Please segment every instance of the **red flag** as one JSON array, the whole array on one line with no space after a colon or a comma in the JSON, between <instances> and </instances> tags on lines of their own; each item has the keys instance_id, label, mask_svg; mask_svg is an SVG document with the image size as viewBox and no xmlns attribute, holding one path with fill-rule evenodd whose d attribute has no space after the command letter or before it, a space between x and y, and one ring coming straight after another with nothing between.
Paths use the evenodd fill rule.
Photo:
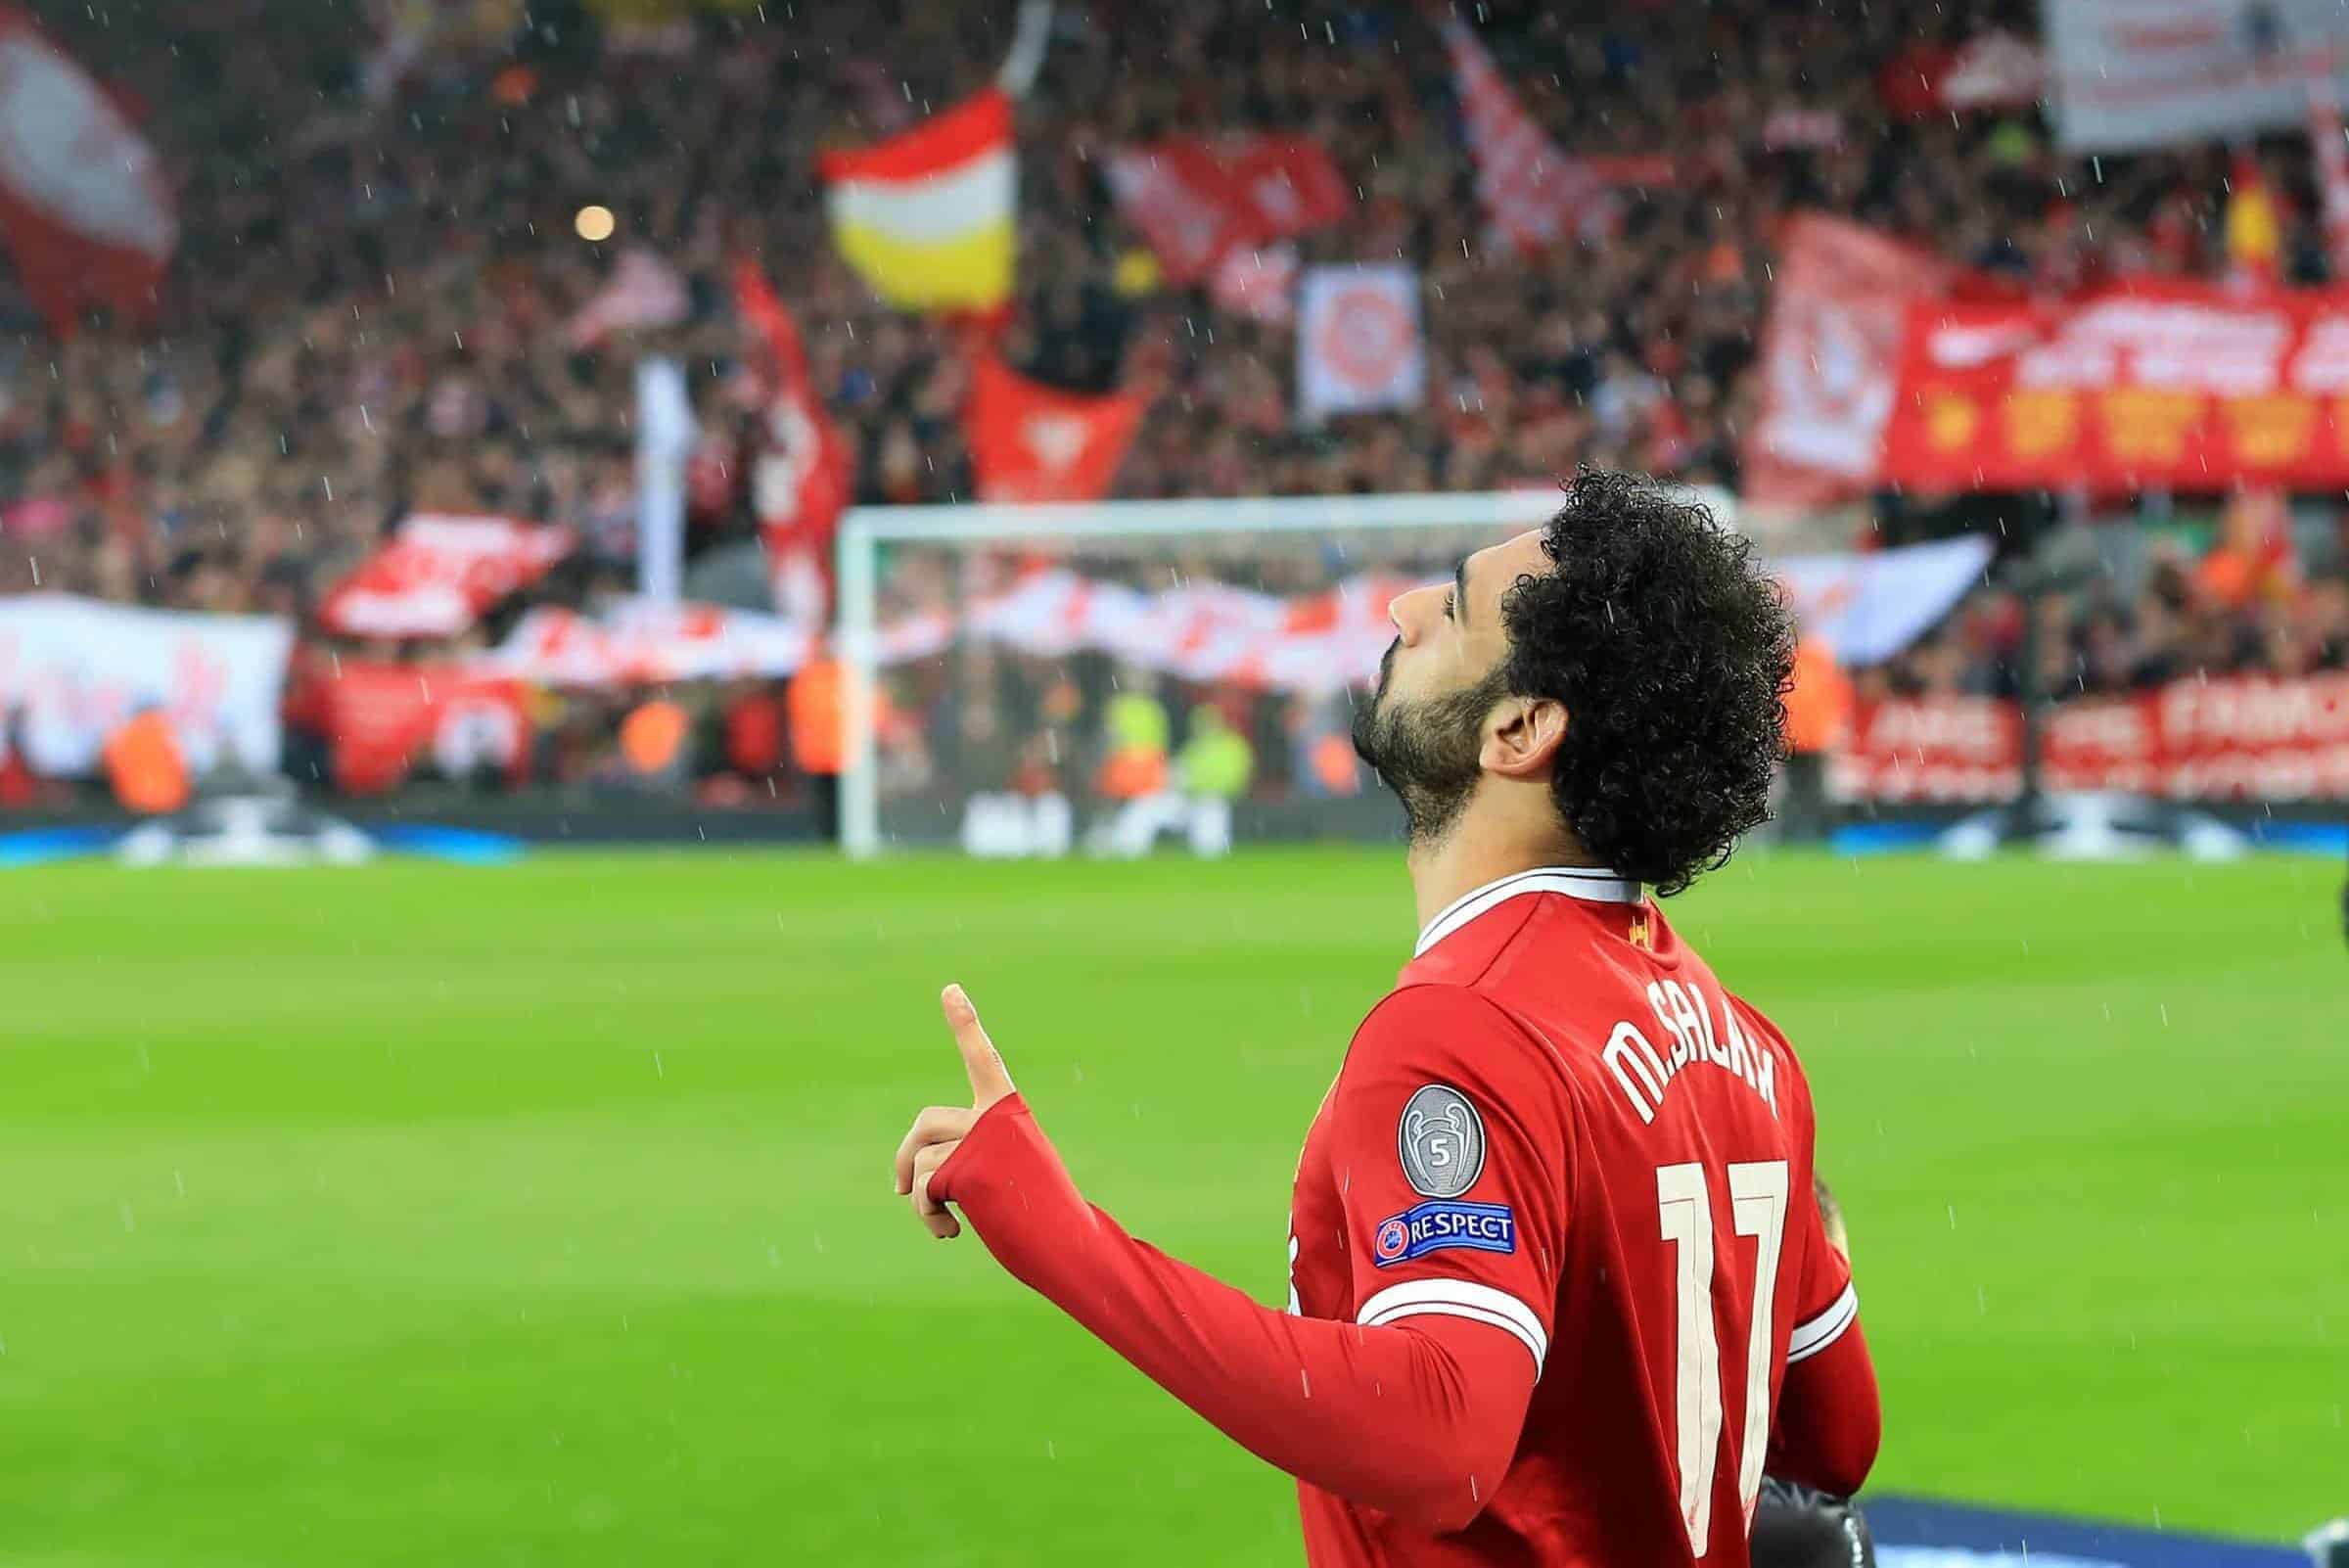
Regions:
<instances>
[{"instance_id":1,"label":"red flag","mask_svg":"<svg viewBox=\"0 0 2349 1568\"><path fill-rule=\"evenodd\" d=\"M736 263L734 278L738 305L763 346L761 442L752 470L752 494L767 554L776 606L808 624L821 624L829 619L833 538L851 490L850 453L812 388L799 330L755 260L745 257Z\"/></svg>"},{"instance_id":2,"label":"red flag","mask_svg":"<svg viewBox=\"0 0 2349 1568\"><path fill-rule=\"evenodd\" d=\"M450 636L470 628L488 608L541 576L576 546L576 536L567 529L493 516L412 514L401 522L391 539L331 589L320 606L320 621L335 632L351 636L406 638Z\"/></svg>"},{"instance_id":3,"label":"red flag","mask_svg":"<svg viewBox=\"0 0 2349 1568\"><path fill-rule=\"evenodd\" d=\"M2349 148L2329 73L2310 84L2310 137L2317 166L2322 214L2331 276L2337 281L2349 277Z\"/></svg>"},{"instance_id":4,"label":"red flag","mask_svg":"<svg viewBox=\"0 0 2349 1568\"><path fill-rule=\"evenodd\" d=\"M1184 287L1210 276L1231 254L1321 228L1344 217L1352 192L1325 150L1310 139L1259 135L1211 141L1188 136L1117 149L1108 159L1108 180L1121 212L1150 243L1170 283Z\"/></svg>"},{"instance_id":5,"label":"red flag","mask_svg":"<svg viewBox=\"0 0 2349 1568\"><path fill-rule=\"evenodd\" d=\"M982 499L994 502L1069 502L1098 500L1107 494L1143 415L1144 397L1130 391L1095 395L1068 392L1032 381L990 357L979 362L965 413L966 434Z\"/></svg>"},{"instance_id":6,"label":"red flag","mask_svg":"<svg viewBox=\"0 0 2349 1568\"><path fill-rule=\"evenodd\" d=\"M1592 241L1612 232L1619 215L1608 183L1581 160L1567 158L1528 115L1475 34L1457 20L1445 23L1443 32L1452 61L1479 189L1492 230L1521 253L1539 252L1569 236Z\"/></svg>"},{"instance_id":7,"label":"red flag","mask_svg":"<svg viewBox=\"0 0 2349 1568\"><path fill-rule=\"evenodd\" d=\"M1310 138L1254 135L1230 145L1226 153L1253 220L1251 237L1259 241L1297 237L1342 220L1348 211L1354 192L1320 143Z\"/></svg>"},{"instance_id":8,"label":"red flag","mask_svg":"<svg viewBox=\"0 0 2349 1568\"><path fill-rule=\"evenodd\" d=\"M71 336L81 310L102 302L129 319L146 320L155 313L157 286L177 241L176 217L152 150L97 83L52 44L22 12L0 7L0 223L28 296L60 338Z\"/></svg>"}]
</instances>

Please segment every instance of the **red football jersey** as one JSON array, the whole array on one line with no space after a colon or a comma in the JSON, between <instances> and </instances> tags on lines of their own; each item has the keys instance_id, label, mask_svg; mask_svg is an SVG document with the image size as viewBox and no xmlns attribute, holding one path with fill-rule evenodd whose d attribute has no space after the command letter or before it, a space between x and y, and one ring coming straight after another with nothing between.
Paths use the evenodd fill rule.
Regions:
<instances>
[{"instance_id":1,"label":"red football jersey","mask_svg":"<svg viewBox=\"0 0 2349 1568\"><path fill-rule=\"evenodd\" d=\"M1362 1023L1305 1141L1291 1213L1291 1313L1371 1325L1433 1314L1478 1321L1516 1338L1536 1364L1536 1386L1512 1460L1466 1530L1441 1535L1300 1484L1307 1557L1317 1568L1513 1564L1740 1568L1784 1367L1832 1344L1857 1318L1849 1267L1827 1242L1813 1188L1814 1113L1802 1072L1781 1034L1722 987L1636 886L1602 872L1559 868L1525 872L1470 893L1429 923L1398 984Z\"/></svg>"}]
</instances>

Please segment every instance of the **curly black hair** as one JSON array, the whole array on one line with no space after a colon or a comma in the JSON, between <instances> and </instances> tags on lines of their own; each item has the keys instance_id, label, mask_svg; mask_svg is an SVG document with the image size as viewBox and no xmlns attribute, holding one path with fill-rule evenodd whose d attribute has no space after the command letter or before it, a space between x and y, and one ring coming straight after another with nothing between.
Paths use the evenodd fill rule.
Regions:
<instances>
[{"instance_id":1,"label":"curly black hair","mask_svg":"<svg viewBox=\"0 0 2349 1568\"><path fill-rule=\"evenodd\" d=\"M1773 767L1782 755L1794 641L1790 618L1775 582L1753 562L1750 540L1720 524L1704 505L1662 488L1645 476L1584 468L1566 487L1565 502L1543 529L1543 547L1555 569L1520 577L1501 602L1510 644L1502 669L1511 694L1559 700L1569 714L1551 783L1557 809L1582 846L1617 873L1674 895L1727 860L1739 835L1766 819Z\"/></svg>"}]
</instances>

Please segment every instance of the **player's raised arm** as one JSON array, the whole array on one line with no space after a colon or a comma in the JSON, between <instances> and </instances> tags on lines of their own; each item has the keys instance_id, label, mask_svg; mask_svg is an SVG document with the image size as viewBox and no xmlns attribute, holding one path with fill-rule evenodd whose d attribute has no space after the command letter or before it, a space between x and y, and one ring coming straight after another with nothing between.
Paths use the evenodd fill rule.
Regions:
<instances>
[{"instance_id":1,"label":"player's raised arm","mask_svg":"<svg viewBox=\"0 0 2349 1568\"><path fill-rule=\"evenodd\" d=\"M944 1004L972 1082L974 1107L924 1110L898 1153L897 1181L936 1235L956 1233L944 1205L953 1202L1004 1267L1228 1435L1275 1466L1352 1501L1442 1531L1464 1528L1492 1497L1508 1467L1535 1381L1540 1331L1434 1307L1382 1323L1308 1319L1278 1312L1128 1235L1107 1214L1085 1202L1018 1093L957 987Z\"/></svg>"},{"instance_id":2,"label":"player's raised arm","mask_svg":"<svg viewBox=\"0 0 2349 1568\"><path fill-rule=\"evenodd\" d=\"M972 1097L971 1108L925 1107L901 1142L896 1158L897 1192L911 1197L913 1210L933 1235L945 1240L960 1234L960 1225L943 1204L931 1198L930 1176L950 1157L981 1115L1016 1092L1001 1058L961 986L948 986L942 994L941 1005L963 1060Z\"/></svg>"}]
</instances>

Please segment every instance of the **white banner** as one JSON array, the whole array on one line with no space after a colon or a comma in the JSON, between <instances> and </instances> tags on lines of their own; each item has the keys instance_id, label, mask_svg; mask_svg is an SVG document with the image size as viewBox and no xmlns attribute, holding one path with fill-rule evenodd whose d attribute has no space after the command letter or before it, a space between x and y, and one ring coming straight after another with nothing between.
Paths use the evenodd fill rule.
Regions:
<instances>
[{"instance_id":1,"label":"white banner","mask_svg":"<svg viewBox=\"0 0 2349 1568\"><path fill-rule=\"evenodd\" d=\"M620 601L595 618L569 609L541 608L527 612L501 646L469 668L477 674L515 676L545 686L598 686L751 676L777 677L793 672L806 658L810 639L802 627L779 617L692 603L670 604L641 598Z\"/></svg>"},{"instance_id":2,"label":"white banner","mask_svg":"<svg viewBox=\"0 0 2349 1568\"><path fill-rule=\"evenodd\" d=\"M1943 618L1981 578L1995 551L1988 536L1969 534L1954 539L1870 553L1845 553L1791 557L1774 564L1790 604L1805 631L1824 638L1844 667L1874 665L1898 653Z\"/></svg>"},{"instance_id":3,"label":"white banner","mask_svg":"<svg viewBox=\"0 0 2349 1568\"><path fill-rule=\"evenodd\" d=\"M1303 270L1300 291L1298 357L1300 418L1315 424L1329 415L1416 405L1424 394L1426 364L1418 277L1414 269L1401 264L1312 266Z\"/></svg>"},{"instance_id":4,"label":"white banner","mask_svg":"<svg viewBox=\"0 0 2349 1568\"><path fill-rule=\"evenodd\" d=\"M2335 0L2045 0L2043 14L2051 71L2050 94L2060 143L2072 151L2120 151L2193 142L2300 123L2306 116L2311 72L2330 61L2338 91L2349 79L2349 12Z\"/></svg>"},{"instance_id":5,"label":"white banner","mask_svg":"<svg viewBox=\"0 0 2349 1568\"><path fill-rule=\"evenodd\" d=\"M960 637L1001 643L1046 659L1093 651L1191 681L1228 680L1282 690L1326 692L1370 682L1395 632L1386 608L1415 581L1391 573L1362 573L1319 593L1288 599L1211 582L1152 591L1050 567L1031 572L1001 591L969 602L958 620L935 611L880 628L878 654L885 667L936 657ZM813 642L798 622L701 604L665 605L638 598L616 602L594 617L566 609L532 609L498 649L469 667L470 672L559 686L601 686L750 676L779 679L800 668ZM1790 558L1777 567L1796 612L1849 666L1875 663L1898 651L1940 619L1979 578L1994 550L1986 537L1965 538L1882 552Z\"/></svg>"},{"instance_id":6,"label":"white banner","mask_svg":"<svg viewBox=\"0 0 2349 1568\"><path fill-rule=\"evenodd\" d=\"M28 764L44 777L94 775L108 735L144 709L159 706L166 713L191 772L202 773L232 758L255 772L274 772L279 765L281 690L293 633L291 623L277 619L161 611L46 594L0 599L0 715L15 715Z\"/></svg>"}]
</instances>

